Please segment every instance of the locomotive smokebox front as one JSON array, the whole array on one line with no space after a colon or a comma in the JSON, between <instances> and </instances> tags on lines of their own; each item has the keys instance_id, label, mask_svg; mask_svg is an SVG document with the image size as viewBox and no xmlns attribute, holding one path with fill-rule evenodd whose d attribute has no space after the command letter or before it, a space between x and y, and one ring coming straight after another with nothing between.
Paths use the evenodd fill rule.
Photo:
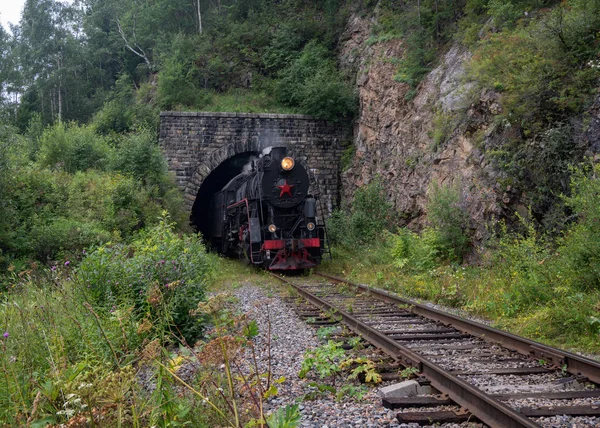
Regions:
<instances>
[{"instance_id":1,"label":"locomotive smokebox front","mask_svg":"<svg viewBox=\"0 0 600 428\"><path fill-rule=\"evenodd\" d=\"M282 208L291 208L301 203L308 194L309 182L307 171L300 163L296 162L290 157L287 156L287 150L284 146L271 149L271 161L263 166L262 188L264 193L264 198L275 207Z\"/></svg>"}]
</instances>

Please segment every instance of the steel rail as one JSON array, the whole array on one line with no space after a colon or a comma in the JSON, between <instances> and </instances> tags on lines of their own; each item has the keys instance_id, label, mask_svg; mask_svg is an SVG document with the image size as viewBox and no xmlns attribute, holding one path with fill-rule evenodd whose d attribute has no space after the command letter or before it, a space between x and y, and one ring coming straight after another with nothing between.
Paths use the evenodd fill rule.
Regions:
<instances>
[{"instance_id":1,"label":"steel rail","mask_svg":"<svg viewBox=\"0 0 600 428\"><path fill-rule=\"evenodd\" d=\"M428 379L433 387L448 395L452 401L467 409L481 421L494 428L529 428L540 427L536 423L473 386L447 372L437 365L355 318L351 315L279 275L271 274L276 278L294 288L300 295L323 311L332 312L335 316L339 316L350 329L381 349L393 358L407 365L416 367L422 375Z\"/></svg>"},{"instance_id":2,"label":"steel rail","mask_svg":"<svg viewBox=\"0 0 600 428\"><path fill-rule=\"evenodd\" d=\"M315 274L336 282L345 283L371 293L375 297L390 303L409 305L409 310L413 313L454 327L459 330L498 344L522 354L542 359L564 369L569 373L584 376L593 382L600 383L600 363L593 360L509 333L488 326L483 324L440 311L401 297L380 289L362 284L353 283L344 279L321 273Z\"/></svg>"}]
</instances>

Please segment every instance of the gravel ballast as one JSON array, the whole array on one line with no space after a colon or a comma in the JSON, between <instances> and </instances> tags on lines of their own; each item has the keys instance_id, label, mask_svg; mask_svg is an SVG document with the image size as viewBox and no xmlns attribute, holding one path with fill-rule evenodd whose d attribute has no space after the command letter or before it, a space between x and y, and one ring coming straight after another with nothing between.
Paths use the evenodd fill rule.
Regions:
<instances>
[{"instance_id":1,"label":"gravel ballast","mask_svg":"<svg viewBox=\"0 0 600 428\"><path fill-rule=\"evenodd\" d=\"M317 347L321 344L316 335L315 330L298 318L291 309L278 297L268 297L265 290L250 284L246 284L234 291L234 295L238 298L241 310L248 313L250 318L255 320L259 326L260 333L255 339L255 343L261 370L267 371L268 353L268 331L270 322L271 336L271 367L273 378L285 377L285 382L278 386L279 392L278 396L268 400L266 404L266 412L269 413L284 405L298 403L302 416L300 427L330 428L335 427L400 427L419 426L415 424L399 424L396 418L397 411L388 410L382 406L377 387L371 388L359 402L349 398L338 401L330 394L311 401L303 401L301 397L315 392L315 388L309 385L310 380L298 378L305 350ZM467 425L446 424L445 427ZM469 424L474 427L481 424Z\"/></svg>"}]
</instances>

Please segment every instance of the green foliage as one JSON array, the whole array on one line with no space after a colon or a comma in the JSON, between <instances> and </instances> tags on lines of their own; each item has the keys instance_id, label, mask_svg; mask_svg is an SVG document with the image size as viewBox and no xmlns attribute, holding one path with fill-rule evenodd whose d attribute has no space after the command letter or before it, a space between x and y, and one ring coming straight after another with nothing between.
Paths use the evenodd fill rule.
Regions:
<instances>
[{"instance_id":1,"label":"green foliage","mask_svg":"<svg viewBox=\"0 0 600 428\"><path fill-rule=\"evenodd\" d=\"M433 145L434 151L441 147L443 147L446 142L451 136L457 124L457 120L452 113L448 113L443 111L436 111L433 120L433 125L434 129L432 137L433 141Z\"/></svg>"},{"instance_id":2,"label":"green foliage","mask_svg":"<svg viewBox=\"0 0 600 428\"><path fill-rule=\"evenodd\" d=\"M431 226L436 233L436 244L438 255L447 260L460 262L469 249L470 239L467 232L469 217L466 211L465 201L462 196L459 184L449 185L441 185L434 181L430 184L427 207L427 217Z\"/></svg>"},{"instance_id":3,"label":"green foliage","mask_svg":"<svg viewBox=\"0 0 600 428\"><path fill-rule=\"evenodd\" d=\"M510 184L518 186L528 192L528 201L534 217L542 228L551 233L557 233L565 229L565 220L569 214L563 200L559 195L570 193L569 183L572 169L583 156L583 146L577 142L571 125L560 123L542 132L532 141L526 144L516 140L505 145L505 150L496 152L494 157L498 167L504 169L511 178Z\"/></svg>"},{"instance_id":4,"label":"green foliage","mask_svg":"<svg viewBox=\"0 0 600 428\"><path fill-rule=\"evenodd\" d=\"M137 133L126 135L120 143L113 160L112 164L112 168L123 173L128 174L146 184L157 184L164 179L167 168L166 161L157 143L155 133L148 130L143 130Z\"/></svg>"},{"instance_id":5,"label":"green foliage","mask_svg":"<svg viewBox=\"0 0 600 428\"><path fill-rule=\"evenodd\" d=\"M419 370L415 367L407 367L399 372L400 376L405 379L409 379L415 377L419 372Z\"/></svg>"},{"instance_id":6,"label":"green foliage","mask_svg":"<svg viewBox=\"0 0 600 428\"><path fill-rule=\"evenodd\" d=\"M57 217L43 223L42 222L34 224L29 234L29 239L31 243L31 249L36 259L43 260L49 260L54 258L61 254L68 255L76 254L82 251L85 247L95 246L110 240L111 234L98 223L88 221L84 222L62 217Z\"/></svg>"},{"instance_id":7,"label":"green foliage","mask_svg":"<svg viewBox=\"0 0 600 428\"><path fill-rule=\"evenodd\" d=\"M348 370L350 368L350 373L347 379L358 379L362 377L366 383L376 384L382 382L382 377L377 371L375 363L370 359L362 357L355 358L348 358L340 363L340 368Z\"/></svg>"},{"instance_id":8,"label":"green foliage","mask_svg":"<svg viewBox=\"0 0 600 428\"><path fill-rule=\"evenodd\" d=\"M299 107L303 113L311 114L317 117L331 120L352 117L356 109L356 98L351 89L343 80L336 68L335 63L326 48L312 40L303 50L300 56L286 68L280 72L280 79L277 84L277 94L280 101L289 105Z\"/></svg>"},{"instance_id":9,"label":"green foliage","mask_svg":"<svg viewBox=\"0 0 600 428\"><path fill-rule=\"evenodd\" d=\"M108 310L112 307L134 306L137 319L147 317L154 326L155 334L170 329L180 333L188 343L194 343L202 333L203 325L199 320L189 316L190 311L195 308L203 298L206 285L212 274L212 268L203 246L197 237L180 237L176 235L167 217L163 217L158 225L144 232L129 245L106 245L89 254L82 263L78 271L78 279L87 287L96 304Z\"/></svg>"},{"instance_id":10,"label":"green foliage","mask_svg":"<svg viewBox=\"0 0 600 428\"><path fill-rule=\"evenodd\" d=\"M306 351L299 375L300 378L305 378L309 372L314 371L320 379L328 379L334 387L336 378L341 371L340 362L346 355L341 343L330 340L327 343L319 347Z\"/></svg>"},{"instance_id":11,"label":"green foliage","mask_svg":"<svg viewBox=\"0 0 600 428\"><path fill-rule=\"evenodd\" d=\"M84 248L100 244L110 239L129 239L135 231L156 223L161 210L166 208L181 226L188 222L182 210L182 196L166 173L165 161L151 132L143 131L123 137L116 150L106 138L95 133L94 127L59 123L42 130L34 120L26 137L20 137L11 131L2 139L0 157L3 172L0 176L2 227L0 242L4 261L20 257L34 257L43 261L80 253ZM111 169L119 170L128 175L107 171ZM36 164L30 159L40 159Z\"/></svg>"},{"instance_id":12,"label":"green foliage","mask_svg":"<svg viewBox=\"0 0 600 428\"><path fill-rule=\"evenodd\" d=\"M294 428L299 426L301 419L301 415L298 404L284 406L278 409L266 419L269 427L276 428Z\"/></svg>"},{"instance_id":13,"label":"green foliage","mask_svg":"<svg viewBox=\"0 0 600 428\"><path fill-rule=\"evenodd\" d=\"M352 166L352 162L354 158L356 152L356 148L354 144L349 144L344 150L341 157L340 162L341 167L342 171L346 171L347 170Z\"/></svg>"},{"instance_id":14,"label":"green foliage","mask_svg":"<svg viewBox=\"0 0 600 428\"><path fill-rule=\"evenodd\" d=\"M11 426L65 424L75 418L92 418L97 427L106 424L113 426L186 425L203 426L205 409L194 413L191 398L181 396L181 388L176 388L173 375L186 357L170 356L161 345L172 342L174 336L181 337L181 332L169 330L177 325L193 340L204 321L190 315L190 309L195 308L212 273L212 265L196 237L180 238L164 222L128 247L129 253L118 253L117 246L100 247L85 260L81 268L73 268L74 262L67 261L51 268L39 268L32 264L29 270L11 278L10 291L1 294L0 317L3 321L0 360L0 398L0 420ZM116 269L125 272L124 279L135 280L140 293L110 291L106 299L96 300L97 285L107 288L115 283L93 283L101 275L110 280ZM153 389L151 394L138 382L140 370L152 377ZM148 263L153 267L139 266L135 274L127 271L134 266L130 262L124 270L120 263L137 256L139 264ZM170 287L157 291L157 280L174 280ZM160 262L157 257L169 257L169 265ZM190 353L178 352L190 359Z\"/></svg>"},{"instance_id":15,"label":"green foliage","mask_svg":"<svg viewBox=\"0 0 600 428\"><path fill-rule=\"evenodd\" d=\"M596 165L588 170L580 170L575 173L572 179L573 195L565 199L567 204L578 216L578 221L570 229L560 242L559 250L561 265L561 272L574 287L583 290L600 290L600 182L598 178L600 167Z\"/></svg>"},{"instance_id":16,"label":"green foliage","mask_svg":"<svg viewBox=\"0 0 600 428\"><path fill-rule=\"evenodd\" d=\"M380 8L377 25L374 30L378 35L372 41L383 41L395 38L403 38L405 49L404 53L398 64L398 68L394 78L398 82L407 83L412 88L406 93L405 100L411 100L417 94L415 89L424 77L432 68L435 62L438 47L452 38L462 3L421 0L411 0L402 3L387 1L380 2Z\"/></svg>"},{"instance_id":17,"label":"green foliage","mask_svg":"<svg viewBox=\"0 0 600 428\"><path fill-rule=\"evenodd\" d=\"M118 77L112 90L107 97L108 99L101 108L95 114L91 123L96 132L101 135L111 136L113 140L119 140L116 135L141 129L156 129L158 122L158 115L159 111L155 105L155 94L156 90L149 84L142 84L136 91L132 80L129 75L123 74Z\"/></svg>"},{"instance_id":18,"label":"green foliage","mask_svg":"<svg viewBox=\"0 0 600 428\"><path fill-rule=\"evenodd\" d=\"M144 187L134 179L123 175L97 172L92 170L71 175L28 167L19 170L19 178L14 181L13 190L7 200L6 211L11 214L7 219L10 231L0 242L10 251L22 256L32 255L43 261L64 255L81 252L84 248L107 241L110 237L127 238L142 227L154 224L161 210L161 204L156 191ZM166 192L163 206L169 206L175 213L179 212L178 199Z\"/></svg>"},{"instance_id":19,"label":"green foliage","mask_svg":"<svg viewBox=\"0 0 600 428\"><path fill-rule=\"evenodd\" d=\"M292 114L300 112L297 108L283 105L277 101L276 97L268 87L270 83L265 83L265 90L255 89L245 89L237 88L231 89L226 92L211 92L210 99L202 108L203 111L234 112L257 113L271 113Z\"/></svg>"},{"instance_id":20,"label":"green foliage","mask_svg":"<svg viewBox=\"0 0 600 428\"><path fill-rule=\"evenodd\" d=\"M357 190L354 196L352 207L349 213L339 210L334 212L328 223L328 232L332 242L352 246L358 244L366 244L378 239L391 226L391 205L386 199L383 187L379 179L376 179L364 187Z\"/></svg>"},{"instance_id":21,"label":"green foliage","mask_svg":"<svg viewBox=\"0 0 600 428\"><path fill-rule=\"evenodd\" d=\"M46 129L40 137L40 152L39 156L41 165L63 170L69 173L73 173L77 171L85 171L91 168L103 170L108 165L111 150L106 140L102 137L95 134L94 130L90 127L73 124L66 125L62 123L58 123Z\"/></svg>"},{"instance_id":22,"label":"green foliage","mask_svg":"<svg viewBox=\"0 0 600 428\"><path fill-rule=\"evenodd\" d=\"M405 228L401 229L395 234L389 234L387 239L391 244L390 252L394 265L403 271L415 274L432 271L440 262L460 262L469 249L470 239L467 233L468 221L468 215L465 209L460 190L459 185L446 186L433 182L430 187L427 211L429 226L423 229L419 235Z\"/></svg>"},{"instance_id":23,"label":"green foliage","mask_svg":"<svg viewBox=\"0 0 600 428\"><path fill-rule=\"evenodd\" d=\"M83 289L66 279L73 273L70 267L59 267L55 270L37 274L34 284L26 276L18 286L20 291L3 297L4 303L0 309L0 315L4 321L3 330L10 334L0 342L3 351L0 355L0 371L11 376L0 376L0 420L12 426L27 425L22 415L28 415L37 423L64 423L75 413L84 412L85 406L99 406L99 400L105 400L122 407L128 401L118 394L121 389L116 381L119 376L125 386L124 396L130 394L130 387L134 387L132 372L125 370L118 372L112 377L108 375L113 365L120 363L114 359L116 350L121 354L133 351L142 341L136 332L138 325L128 314L127 308L119 308L101 319L96 318L94 308L84 306L87 298Z\"/></svg>"},{"instance_id":24,"label":"green foliage","mask_svg":"<svg viewBox=\"0 0 600 428\"><path fill-rule=\"evenodd\" d=\"M495 0L490 0L486 6L488 14L492 19L494 26L499 29L504 29L513 27L518 19L523 16L523 11L519 4L517 4L522 2L510 2Z\"/></svg>"},{"instance_id":25,"label":"green foliage","mask_svg":"<svg viewBox=\"0 0 600 428\"><path fill-rule=\"evenodd\" d=\"M419 235L405 228L401 228L396 234L390 234L389 238L392 242L391 254L396 267L405 271L416 273L429 271L435 267L437 262L439 253L437 246L438 237L434 229L427 228Z\"/></svg>"},{"instance_id":26,"label":"green foliage","mask_svg":"<svg viewBox=\"0 0 600 428\"><path fill-rule=\"evenodd\" d=\"M599 5L594 2L571 1L554 9L528 25L523 24L512 30L491 35L479 44L472 61L472 76L484 85L503 89L504 94L501 100L505 116L511 123L521 125L526 131L537 132L546 124L562 120L571 115L581 112L591 97L590 91L599 75L598 70L585 64L597 55L598 50L593 41L597 36L597 32L600 28Z\"/></svg>"},{"instance_id":27,"label":"green foliage","mask_svg":"<svg viewBox=\"0 0 600 428\"><path fill-rule=\"evenodd\" d=\"M198 41L196 37L187 37L182 34L179 34L174 37L168 53L165 53L158 79L157 104L164 110L170 110L177 105L181 105L195 107L201 107L209 100L209 94L199 87L200 82L196 75L197 71L194 66L195 50ZM213 68L219 67L214 60L208 65ZM221 69L227 66L224 63Z\"/></svg>"},{"instance_id":28,"label":"green foliage","mask_svg":"<svg viewBox=\"0 0 600 428\"><path fill-rule=\"evenodd\" d=\"M431 65L436 57L436 53L426 35L422 30L409 36L406 40L406 50L403 57L400 61L396 75L394 76L394 80L407 84L414 88L419 84L424 77L431 69ZM416 93L412 92L413 98Z\"/></svg>"}]
</instances>

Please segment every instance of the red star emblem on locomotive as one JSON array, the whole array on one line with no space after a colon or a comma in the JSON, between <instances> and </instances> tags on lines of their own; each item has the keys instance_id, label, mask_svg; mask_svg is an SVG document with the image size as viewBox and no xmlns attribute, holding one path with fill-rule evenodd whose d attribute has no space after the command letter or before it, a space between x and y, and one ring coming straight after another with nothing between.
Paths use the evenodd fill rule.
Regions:
<instances>
[{"instance_id":1,"label":"red star emblem on locomotive","mask_svg":"<svg viewBox=\"0 0 600 428\"><path fill-rule=\"evenodd\" d=\"M276 187L280 189L281 190L280 194L280 198L283 197L284 194L288 194L291 198L293 196L291 190L291 189L296 186L292 185L287 184L287 180L285 180L283 185L277 185Z\"/></svg>"}]
</instances>

